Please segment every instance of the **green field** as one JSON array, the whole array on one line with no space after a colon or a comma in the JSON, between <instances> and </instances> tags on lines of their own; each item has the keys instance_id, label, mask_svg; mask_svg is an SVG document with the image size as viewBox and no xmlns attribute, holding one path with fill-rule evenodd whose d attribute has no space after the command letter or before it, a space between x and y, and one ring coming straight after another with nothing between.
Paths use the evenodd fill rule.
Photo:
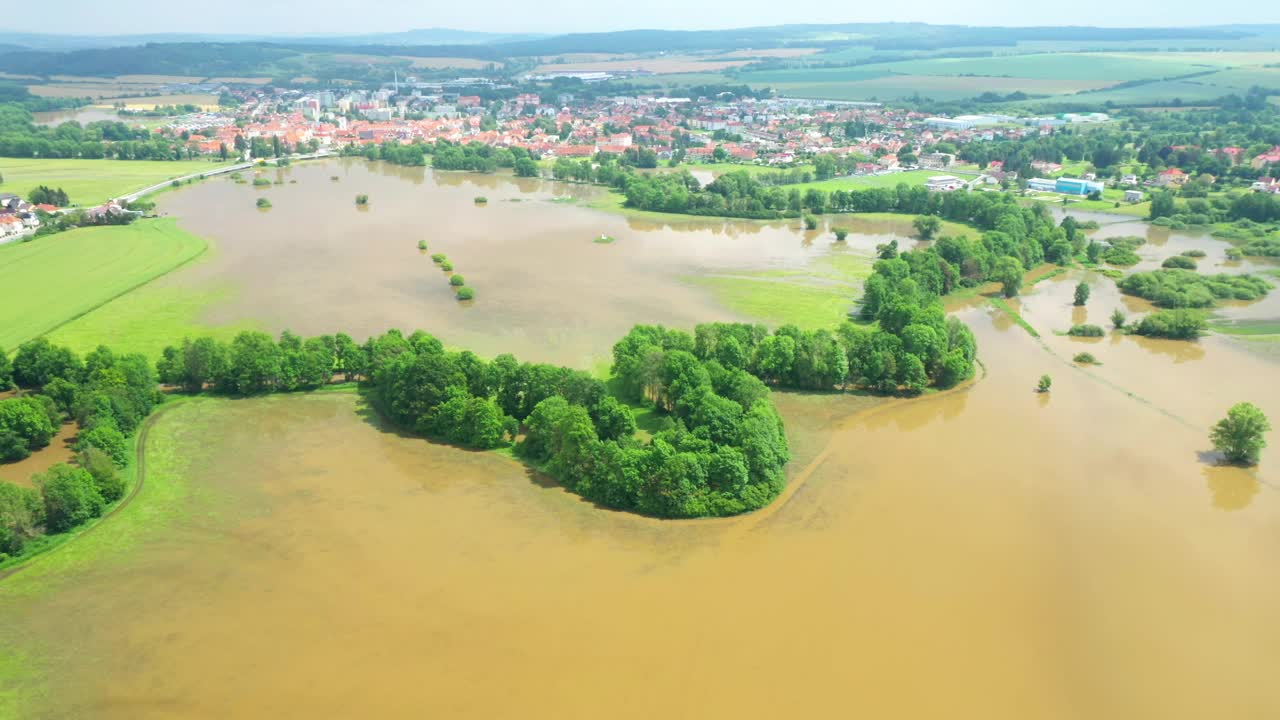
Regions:
<instances>
[{"instance_id":1,"label":"green field","mask_svg":"<svg viewBox=\"0 0 1280 720\"><path fill-rule=\"evenodd\" d=\"M860 295L862 283L870 274L874 258L848 253L823 256L804 269L753 271L732 274L702 275L685 278L689 282L707 290L724 306L746 317L772 324L794 324L805 329L827 329L845 319Z\"/></svg>"},{"instance_id":2,"label":"green field","mask_svg":"<svg viewBox=\"0 0 1280 720\"><path fill-rule=\"evenodd\" d=\"M838 190L864 190L874 188L896 188L899 184L916 185L923 185L929 177L948 174L946 170L911 170L897 173L844 177L785 186L788 189L798 189L802 191L809 189L816 189L827 192Z\"/></svg>"},{"instance_id":3,"label":"green field","mask_svg":"<svg viewBox=\"0 0 1280 720\"><path fill-rule=\"evenodd\" d=\"M178 228L174 219L142 220L128 226L82 228L21 243L0 246L0 349L11 350L24 341L45 334L200 255L206 248L205 241ZM119 345L120 336L101 335L88 346L103 342Z\"/></svg>"},{"instance_id":4,"label":"green field","mask_svg":"<svg viewBox=\"0 0 1280 720\"><path fill-rule=\"evenodd\" d=\"M1117 82L1178 76L1211 69L1197 57L1183 59L1178 53L1158 54L1100 54L1078 53L1045 53L1039 54L1007 55L983 58L936 58L906 61L869 66L903 74L960 76L967 75L1054 80L1102 81Z\"/></svg>"},{"instance_id":5,"label":"green field","mask_svg":"<svg viewBox=\"0 0 1280 720\"><path fill-rule=\"evenodd\" d=\"M201 171L214 169L226 163L215 163L207 160L165 161L95 160L71 159L26 159L0 158L0 174L3 178L0 192L10 192L24 197L34 188L41 185L65 189L73 205L92 206L169 179Z\"/></svg>"}]
</instances>

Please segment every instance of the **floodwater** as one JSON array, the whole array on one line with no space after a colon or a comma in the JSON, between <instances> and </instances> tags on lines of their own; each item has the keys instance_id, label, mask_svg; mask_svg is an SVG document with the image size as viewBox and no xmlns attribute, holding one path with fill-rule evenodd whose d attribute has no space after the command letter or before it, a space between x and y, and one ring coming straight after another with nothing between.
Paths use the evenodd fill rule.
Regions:
<instances>
[{"instance_id":1,"label":"floodwater","mask_svg":"<svg viewBox=\"0 0 1280 720\"><path fill-rule=\"evenodd\" d=\"M1038 341L979 296L953 310L976 333L985 371L967 388L906 401L837 394L775 394L795 456L784 496L760 513L722 520L667 522L599 509L497 454L462 451L385 431L350 392L195 402L165 410L148 438L148 484L121 516L0 583L0 655L23 659L17 672L0 663L0 709L22 718L298 717L626 718L789 717L1270 719L1280 715L1280 575L1273 571L1280 542L1280 454L1274 446L1255 470L1218 466L1207 439L1208 428L1232 403L1249 399L1280 419L1276 365L1213 336L1191 344L1116 335L1094 340L1054 335L1081 321L1107 326L1111 308L1150 309L1099 276L1074 271L1036 284L1013 304L1042 336ZM378 230L336 238L299 210L253 242L219 234L220 255L201 269L247 275L239 303L259 302L291 321L331 320L338 307L306 307L335 295L339 274L314 269L303 239L312 233L315 254L341 259L369 291L349 299L384 325L420 326L464 347L473 339L530 356L590 355L614 340L611 322L669 321L717 308L693 294L690 308L671 307L660 272L738 262L752 268L803 262L819 246L786 226L683 224L662 228L544 200L502 201L558 192L551 185L428 173L414 186L431 193L488 194L489 207L457 206L427 224L433 246L469 267L536 268L531 277L493 274L484 285L543 288L543 272L583 294L580 325L564 329L568 311L502 305L510 321L465 327L427 293L402 292L419 321L404 323L387 289L417 272L419 258L399 252L424 231L378 201L397 185L361 176L374 205L363 218ZM617 283L616 261L655 291L643 305L600 309L605 292L546 258L558 253ZM207 197L252 206L246 187L211 182L174 198ZM297 267L282 265L279 296L253 258L297 258ZM529 230L503 245L486 232L492 218ZM1094 284L1087 307L1071 307L1071 287L1083 277ZM345 218L355 186L343 176L332 212ZM297 184L273 187L272 224ZM1079 369L1069 358L1086 349L1101 365ZM535 345L561 330L568 350ZM382 263L339 252L341 238ZM1050 394L1032 392L1044 372L1055 379ZM600 231L620 238L611 246L589 244ZM559 226L539 230L552 208Z\"/></svg>"},{"instance_id":2,"label":"floodwater","mask_svg":"<svg viewBox=\"0 0 1280 720\"><path fill-rule=\"evenodd\" d=\"M35 717L669 717L1266 718L1280 713L1280 690L1271 677L1280 659L1280 576L1270 570L1280 536L1275 454L1255 474L1206 462L1206 432L1055 359L1024 332L978 304L960 313L978 335L988 374L969 389L907 402L875 402L849 395L778 395L797 456L785 497L759 514L719 521L661 522L595 508L498 455L460 451L384 431L366 420L357 396L343 393L195 403L168 411L152 434L150 483L180 474L191 487L175 520L146 526L122 551L108 534L101 550L45 571L39 564L0 584L1 639L47 677ZM1042 371L1056 377L1049 395L1031 392ZM1177 363L1153 352L1152 371ZM1274 417L1280 409L1273 394L1261 401ZM126 512L147 513L146 494Z\"/></svg>"},{"instance_id":3,"label":"floodwater","mask_svg":"<svg viewBox=\"0 0 1280 720\"><path fill-rule=\"evenodd\" d=\"M210 307L202 320L212 325L252 321L270 330L317 334L343 330L360 339L391 327L428 329L449 343L488 355L515 351L521 358L586 366L608 354L611 343L638 321L688 327L704 321L741 319L688 279L704 274L800 268L836 252L872 259L875 244L909 237L910 223L839 221L856 233L843 245L836 243L827 226L807 233L792 222L657 221L601 212L581 205L606 193L602 189L500 175L478 176L346 159L268 170L264 176L283 183L263 190L223 180L206 182L165 197L162 210L177 217L182 227L214 241L214 257L165 277L161 284L187 288L234 286L236 299ZM458 304L444 274L429 260L432 253L444 253L477 294L475 302ZM253 206L256 196L269 196L274 208L263 213ZM358 192L370 195L368 210L359 210L352 199ZM617 239L610 244L592 242L603 234ZM483 207L472 202L479 195L489 199ZM417 250L418 240L427 240L427 252Z\"/></svg>"},{"instance_id":4,"label":"floodwater","mask_svg":"<svg viewBox=\"0 0 1280 720\"><path fill-rule=\"evenodd\" d=\"M114 110L108 108L93 106L67 110L44 111L32 113L35 124L46 126L56 126L65 122L74 121L84 125L92 122L103 121L117 122L125 119Z\"/></svg>"}]
</instances>

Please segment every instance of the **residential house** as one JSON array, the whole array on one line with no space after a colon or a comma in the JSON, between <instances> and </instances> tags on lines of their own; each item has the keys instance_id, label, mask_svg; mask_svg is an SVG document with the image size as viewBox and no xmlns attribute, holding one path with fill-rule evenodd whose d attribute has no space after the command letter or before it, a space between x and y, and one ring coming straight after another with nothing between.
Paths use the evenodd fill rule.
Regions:
<instances>
[{"instance_id":1,"label":"residential house","mask_svg":"<svg viewBox=\"0 0 1280 720\"><path fill-rule=\"evenodd\" d=\"M1180 186L1185 184L1190 179L1188 175L1178 168L1169 168L1159 173L1156 178L1156 184L1161 187Z\"/></svg>"},{"instance_id":2,"label":"residential house","mask_svg":"<svg viewBox=\"0 0 1280 720\"><path fill-rule=\"evenodd\" d=\"M920 167L930 169L940 169L948 167L955 161L955 154L935 152L925 154L919 157L919 163Z\"/></svg>"},{"instance_id":3,"label":"residential house","mask_svg":"<svg viewBox=\"0 0 1280 720\"><path fill-rule=\"evenodd\" d=\"M1122 176L1120 183L1121 185L1130 186L1137 186L1139 183L1139 178L1133 174L1126 174Z\"/></svg>"},{"instance_id":4,"label":"residential house","mask_svg":"<svg viewBox=\"0 0 1280 720\"><path fill-rule=\"evenodd\" d=\"M1255 169L1260 169L1269 165L1280 163L1280 146L1276 146L1267 152L1254 157L1251 163L1251 167Z\"/></svg>"}]
</instances>

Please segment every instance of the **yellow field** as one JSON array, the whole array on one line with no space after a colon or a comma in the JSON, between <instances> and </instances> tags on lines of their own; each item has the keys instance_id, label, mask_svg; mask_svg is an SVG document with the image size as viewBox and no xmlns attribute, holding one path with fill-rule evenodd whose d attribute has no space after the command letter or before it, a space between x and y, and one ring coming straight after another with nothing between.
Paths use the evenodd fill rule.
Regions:
<instances>
[{"instance_id":1,"label":"yellow field","mask_svg":"<svg viewBox=\"0 0 1280 720\"><path fill-rule=\"evenodd\" d=\"M103 82L99 83L56 83L33 85L28 85L28 90L34 95L41 97L52 97L56 98L75 97L108 98L140 94L158 89L155 85L124 84L112 82Z\"/></svg>"},{"instance_id":2,"label":"yellow field","mask_svg":"<svg viewBox=\"0 0 1280 720\"><path fill-rule=\"evenodd\" d=\"M1251 52L1243 51L1236 52L1224 51L1222 52L1159 52L1137 53L1097 53L1107 56L1130 60L1157 61L1175 61L1221 67L1239 67L1273 65L1280 62L1280 52L1264 51Z\"/></svg>"}]
</instances>

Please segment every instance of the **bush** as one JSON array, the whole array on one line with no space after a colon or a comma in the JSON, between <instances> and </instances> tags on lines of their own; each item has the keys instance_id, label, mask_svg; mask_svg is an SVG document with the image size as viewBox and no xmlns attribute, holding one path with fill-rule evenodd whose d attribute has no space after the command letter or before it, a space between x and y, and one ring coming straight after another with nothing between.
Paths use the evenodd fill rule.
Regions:
<instances>
[{"instance_id":1,"label":"bush","mask_svg":"<svg viewBox=\"0 0 1280 720\"><path fill-rule=\"evenodd\" d=\"M260 176L253 178L252 185L256 187L269 186L273 183L268 179Z\"/></svg>"},{"instance_id":2,"label":"bush","mask_svg":"<svg viewBox=\"0 0 1280 720\"><path fill-rule=\"evenodd\" d=\"M1191 249L1183 252L1181 255L1186 257L1193 258L1201 258L1206 257L1207 253L1203 250L1197 249Z\"/></svg>"},{"instance_id":3,"label":"bush","mask_svg":"<svg viewBox=\"0 0 1280 720\"><path fill-rule=\"evenodd\" d=\"M1162 263L1162 268L1169 269L1196 270L1198 266L1194 258L1179 255L1166 258Z\"/></svg>"},{"instance_id":4,"label":"bush","mask_svg":"<svg viewBox=\"0 0 1280 720\"><path fill-rule=\"evenodd\" d=\"M75 448L81 451L91 448L100 450L110 457L115 464L122 467L128 463L128 443L124 435L112 421L98 423L91 428L80 433Z\"/></svg>"},{"instance_id":5,"label":"bush","mask_svg":"<svg viewBox=\"0 0 1280 720\"><path fill-rule=\"evenodd\" d=\"M440 264L445 262L447 258L445 254L436 253L431 256L432 261L437 264Z\"/></svg>"},{"instance_id":6,"label":"bush","mask_svg":"<svg viewBox=\"0 0 1280 720\"><path fill-rule=\"evenodd\" d=\"M1237 261L1242 259L1244 254L1241 249L1232 247L1233 248L1227 248L1225 252L1226 258L1229 260Z\"/></svg>"},{"instance_id":7,"label":"bush","mask_svg":"<svg viewBox=\"0 0 1280 720\"><path fill-rule=\"evenodd\" d=\"M420 240L417 244L418 249L424 251L428 249L428 243L424 240Z\"/></svg>"},{"instance_id":8,"label":"bush","mask_svg":"<svg viewBox=\"0 0 1280 720\"><path fill-rule=\"evenodd\" d=\"M1090 324L1073 325L1067 334L1074 337L1101 337L1105 335L1104 329L1099 326Z\"/></svg>"},{"instance_id":9,"label":"bush","mask_svg":"<svg viewBox=\"0 0 1280 720\"><path fill-rule=\"evenodd\" d=\"M474 299L475 295L473 288L467 286L459 287L456 293L456 299L462 301L470 300Z\"/></svg>"},{"instance_id":10,"label":"bush","mask_svg":"<svg viewBox=\"0 0 1280 720\"><path fill-rule=\"evenodd\" d=\"M1073 358L1073 361L1077 363L1094 365L1098 363L1095 357L1091 353L1085 352L1076 354Z\"/></svg>"},{"instance_id":11,"label":"bush","mask_svg":"<svg viewBox=\"0 0 1280 720\"><path fill-rule=\"evenodd\" d=\"M1040 377L1037 387L1038 392L1045 393L1049 392L1053 381L1049 375L1045 374Z\"/></svg>"},{"instance_id":12,"label":"bush","mask_svg":"<svg viewBox=\"0 0 1280 720\"><path fill-rule=\"evenodd\" d=\"M368 194L359 194L355 196L355 204L358 206L367 206L369 201Z\"/></svg>"},{"instance_id":13,"label":"bush","mask_svg":"<svg viewBox=\"0 0 1280 720\"><path fill-rule=\"evenodd\" d=\"M480 205L489 203L487 197L483 196L477 196L473 199L474 204Z\"/></svg>"},{"instance_id":14,"label":"bush","mask_svg":"<svg viewBox=\"0 0 1280 720\"><path fill-rule=\"evenodd\" d=\"M459 274L455 274L450 277L450 285L458 287L465 285L464 277Z\"/></svg>"},{"instance_id":15,"label":"bush","mask_svg":"<svg viewBox=\"0 0 1280 720\"><path fill-rule=\"evenodd\" d=\"M262 209L267 209L272 207L272 204L269 199L265 198L258 198L256 201L256 207Z\"/></svg>"},{"instance_id":16,"label":"bush","mask_svg":"<svg viewBox=\"0 0 1280 720\"><path fill-rule=\"evenodd\" d=\"M53 533L64 532L102 514L105 503L94 482L93 478L86 470L65 464L56 464L44 473L37 474L33 479L40 492L44 502L45 524L48 531Z\"/></svg>"},{"instance_id":17,"label":"bush","mask_svg":"<svg viewBox=\"0 0 1280 720\"><path fill-rule=\"evenodd\" d=\"M44 522L44 513L42 497L36 490L19 486L5 482L0 482L0 559L20 555L27 541L39 535L40 527Z\"/></svg>"},{"instance_id":18,"label":"bush","mask_svg":"<svg viewBox=\"0 0 1280 720\"><path fill-rule=\"evenodd\" d=\"M844 228L834 228L833 232L838 242L845 242L848 235L850 231Z\"/></svg>"},{"instance_id":19,"label":"bush","mask_svg":"<svg viewBox=\"0 0 1280 720\"><path fill-rule=\"evenodd\" d=\"M81 451L77 456L76 461L78 465L90 474L96 487L106 503L114 502L123 496L125 488L125 482L118 472L114 460L104 452L96 447L90 446Z\"/></svg>"},{"instance_id":20,"label":"bush","mask_svg":"<svg viewBox=\"0 0 1280 720\"><path fill-rule=\"evenodd\" d=\"M1205 308L1213 306L1217 300L1255 300L1265 296L1271 287L1270 282L1248 274L1234 275L1228 274L1204 275L1184 270L1168 269L1155 271L1135 273L1121 280L1118 284L1123 292L1150 300L1160 307L1171 308Z\"/></svg>"},{"instance_id":21,"label":"bush","mask_svg":"<svg viewBox=\"0 0 1280 720\"><path fill-rule=\"evenodd\" d=\"M452 263L446 260L440 263L440 269L443 271L448 272L452 271L454 267Z\"/></svg>"},{"instance_id":22,"label":"bush","mask_svg":"<svg viewBox=\"0 0 1280 720\"><path fill-rule=\"evenodd\" d=\"M1108 246L1101 254L1101 258L1107 263L1119 266L1133 266L1141 260L1134 250L1146 242L1143 238L1135 237L1118 237L1107 240Z\"/></svg>"},{"instance_id":23,"label":"bush","mask_svg":"<svg viewBox=\"0 0 1280 720\"><path fill-rule=\"evenodd\" d=\"M1161 310L1143 317L1132 330L1137 335L1174 339L1197 339L1207 330L1207 321L1203 313L1187 309L1176 309L1174 310Z\"/></svg>"},{"instance_id":24,"label":"bush","mask_svg":"<svg viewBox=\"0 0 1280 720\"><path fill-rule=\"evenodd\" d=\"M814 230L817 228L818 224L817 218L811 215L804 215L803 222L805 229L810 230Z\"/></svg>"},{"instance_id":25,"label":"bush","mask_svg":"<svg viewBox=\"0 0 1280 720\"><path fill-rule=\"evenodd\" d=\"M1243 255L1256 256L1267 256L1271 257L1280 256L1280 234L1272 237L1255 239L1245 244L1240 250Z\"/></svg>"}]
</instances>

